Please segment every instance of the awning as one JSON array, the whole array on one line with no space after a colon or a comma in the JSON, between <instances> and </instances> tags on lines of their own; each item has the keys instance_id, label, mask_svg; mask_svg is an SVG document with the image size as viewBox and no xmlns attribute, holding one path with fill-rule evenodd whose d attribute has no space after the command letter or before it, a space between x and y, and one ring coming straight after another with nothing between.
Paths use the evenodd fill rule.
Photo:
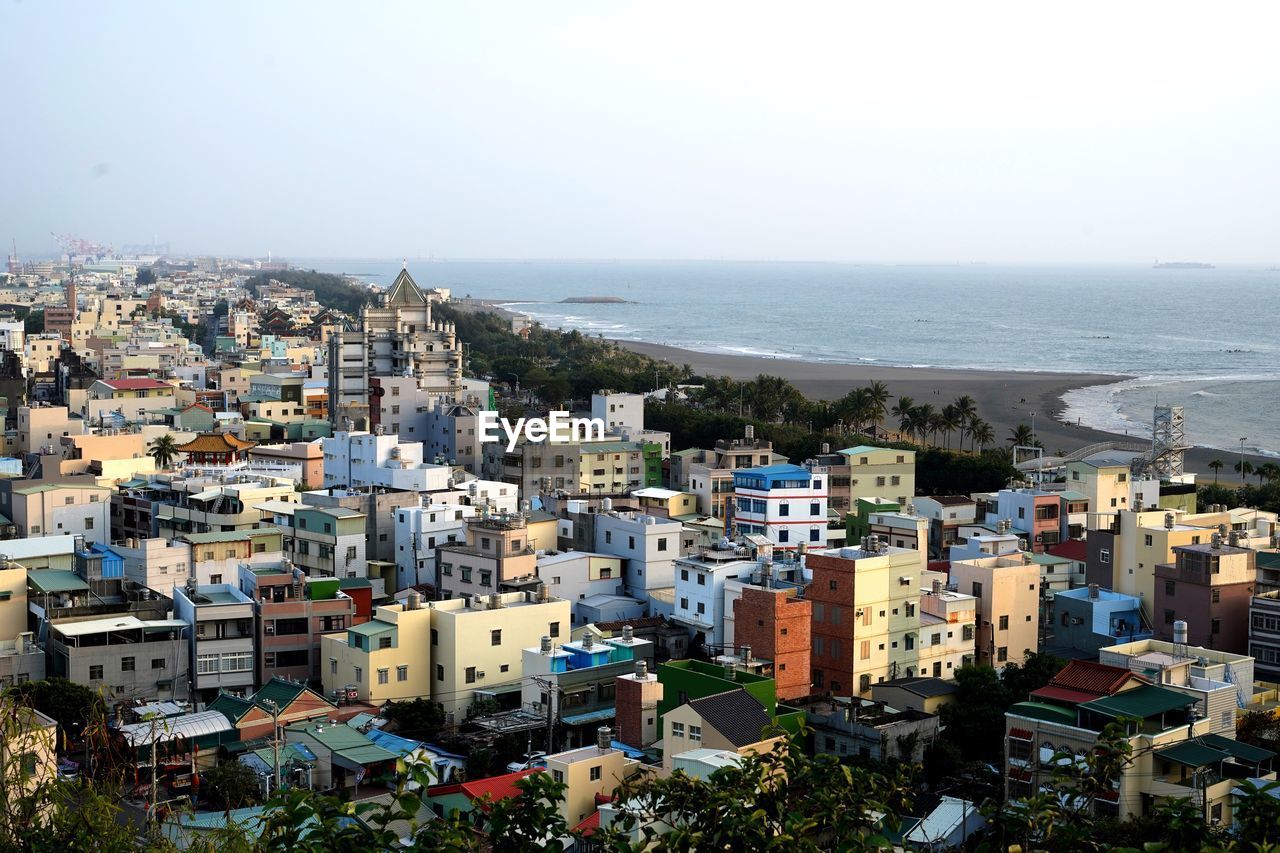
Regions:
<instances>
[{"instance_id":1,"label":"awning","mask_svg":"<svg viewBox=\"0 0 1280 853\"><path fill-rule=\"evenodd\" d=\"M1009 732L1009 737L1013 739L1028 741L1032 740L1033 736L1032 732L1028 730L1020 728L1012 728Z\"/></svg>"},{"instance_id":2,"label":"awning","mask_svg":"<svg viewBox=\"0 0 1280 853\"><path fill-rule=\"evenodd\" d=\"M220 489L209 489L189 495L189 500L207 501L220 495L221 493Z\"/></svg>"},{"instance_id":3,"label":"awning","mask_svg":"<svg viewBox=\"0 0 1280 853\"><path fill-rule=\"evenodd\" d=\"M1186 741L1155 752L1157 757L1162 760L1174 762L1188 767L1195 768L1215 764L1225 759L1227 755L1223 752L1193 741Z\"/></svg>"},{"instance_id":4,"label":"awning","mask_svg":"<svg viewBox=\"0 0 1280 853\"><path fill-rule=\"evenodd\" d=\"M561 721L568 725L580 725L606 721L616 717L616 708L607 708L575 715L561 715Z\"/></svg>"}]
</instances>

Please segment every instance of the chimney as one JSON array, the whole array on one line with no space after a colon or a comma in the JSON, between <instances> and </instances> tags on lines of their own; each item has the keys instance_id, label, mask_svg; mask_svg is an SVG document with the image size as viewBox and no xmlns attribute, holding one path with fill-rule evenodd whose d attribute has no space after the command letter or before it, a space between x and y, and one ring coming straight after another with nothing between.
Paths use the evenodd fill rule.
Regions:
<instances>
[{"instance_id":1,"label":"chimney","mask_svg":"<svg viewBox=\"0 0 1280 853\"><path fill-rule=\"evenodd\" d=\"M552 642L550 636L542 636L540 643L540 653L543 655L549 655L552 650Z\"/></svg>"},{"instance_id":2,"label":"chimney","mask_svg":"<svg viewBox=\"0 0 1280 853\"><path fill-rule=\"evenodd\" d=\"M612 729L606 726L598 727L597 734L597 747L602 752L606 752L611 750L611 745L613 737Z\"/></svg>"},{"instance_id":3,"label":"chimney","mask_svg":"<svg viewBox=\"0 0 1280 853\"><path fill-rule=\"evenodd\" d=\"M1089 597L1092 600L1097 600L1099 597L1099 585L1096 583L1092 583L1088 585Z\"/></svg>"}]
</instances>

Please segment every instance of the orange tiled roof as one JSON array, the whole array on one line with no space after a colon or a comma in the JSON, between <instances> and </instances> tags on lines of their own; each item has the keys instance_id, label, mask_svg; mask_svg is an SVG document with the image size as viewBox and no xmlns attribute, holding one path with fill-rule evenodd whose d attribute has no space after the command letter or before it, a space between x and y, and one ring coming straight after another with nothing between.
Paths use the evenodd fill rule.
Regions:
<instances>
[{"instance_id":1,"label":"orange tiled roof","mask_svg":"<svg viewBox=\"0 0 1280 853\"><path fill-rule=\"evenodd\" d=\"M201 433L194 439L186 444L177 446L176 450L187 453L195 452L214 453L223 453L239 451L255 446L256 442L242 440L230 433Z\"/></svg>"}]
</instances>

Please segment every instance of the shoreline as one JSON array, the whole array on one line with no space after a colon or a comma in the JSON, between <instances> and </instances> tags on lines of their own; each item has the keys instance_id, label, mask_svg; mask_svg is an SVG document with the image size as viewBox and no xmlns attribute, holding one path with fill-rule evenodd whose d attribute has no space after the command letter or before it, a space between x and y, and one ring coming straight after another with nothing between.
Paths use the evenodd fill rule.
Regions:
<instances>
[{"instance_id":1,"label":"shoreline","mask_svg":"<svg viewBox=\"0 0 1280 853\"><path fill-rule=\"evenodd\" d=\"M845 364L700 352L662 344L614 339L610 342L625 349L679 365L689 364L694 372L743 380L762 374L784 377L810 400L833 400L876 379L885 382L894 398L905 395L940 408L966 393L975 399L979 416L991 423L998 444L1006 444L1010 431L1022 422L1031 425L1030 412L1035 412L1035 432L1049 455L1060 449L1070 452L1087 445L1105 441L1151 442L1148 436L1107 432L1059 420L1066 408L1062 395L1074 389L1123 382L1134 377L1105 374L1008 371ZM1207 463L1218 457L1229 465L1220 473L1219 482L1228 486L1237 475L1228 468L1237 457L1225 451L1196 446L1185 453L1185 468L1207 477L1211 473ZM1265 457L1245 456L1249 459L1265 461Z\"/></svg>"}]
</instances>

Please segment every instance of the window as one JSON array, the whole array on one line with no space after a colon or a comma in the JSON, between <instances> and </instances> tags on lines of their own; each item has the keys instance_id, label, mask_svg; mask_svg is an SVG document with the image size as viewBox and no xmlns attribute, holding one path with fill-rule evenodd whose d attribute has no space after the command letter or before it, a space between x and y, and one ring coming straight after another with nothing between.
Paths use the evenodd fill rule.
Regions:
<instances>
[{"instance_id":1,"label":"window","mask_svg":"<svg viewBox=\"0 0 1280 853\"><path fill-rule=\"evenodd\" d=\"M998 662L1004 662L1008 660L1008 647L999 647L997 650L997 658Z\"/></svg>"},{"instance_id":2,"label":"window","mask_svg":"<svg viewBox=\"0 0 1280 853\"><path fill-rule=\"evenodd\" d=\"M886 483L886 478L882 476L876 478L876 486L883 487Z\"/></svg>"},{"instance_id":3,"label":"window","mask_svg":"<svg viewBox=\"0 0 1280 853\"><path fill-rule=\"evenodd\" d=\"M560 631L560 624L558 621L549 623L549 629L548 633L551 638L558 638Z\"/></svg>"},{"instance_id":4,"label":"window","mask_svg":"<svg viewBox=\"0 0 1280 853\"><path fill-rule=\"evenodd\" d=\"M502 633L501 629L493 629L491 632L491 646L499 646L502 642Z\"/></svg>"},{"instance_id":5,"label":"window","mask_svg":"<svg viewBox=\"0 0 1280 853\"><path fill-rule=\"evenodd\" d=\"M1211 603L1220 603L1220 589L1216 588L1211 588Z\"/></svg>"},{"instance_id":6,"label":"window","mask_svg":"<svg viewBox=\"0 0 1280 853\"><path fill-rule=\"evenodd\" d=\"M790 515L790 505L786 503L782 503L779 507L779 515L782 517L786 517Z\"/></svg>"},{"instance_id":7,"label":"window","mask_svg":"<svg viewBox=\"0 0 1280 853\"><path fill-rule=\"evenodd\" d=\"M362 679L363 671L362 667L356 666L354 669L354 681L357 683L362 683Z\"/></svg>"},{"instance_id":8,"label":"window","mask_svg":"<svg viewBox=\"0 0 1280 853\"><path fill-rule=\"evenodd\" d=\"M1220 633L1220 628L1221 626L1220 619L1216 618L1211 619L1211 634L1216 635Z\"/></svg>"},{"instance_id":9,"label":"window","mask_svg":"<svg viewBox=\"0 0 1280 853\"><path fill-rule=\"evenodd\" d=\"M689 607L688 598L683 596L680 600L680 608L687 611Z\"/></svg>"},{"instance_id":10,"label":"window","mask_svg":"<svg viewBox=\"0 0 1280 853\"><path fill-rule=\"evenodd\" d=\"M407 665L399 665L397 668L397 681L402 682L407 681L408 675L408 669Z\"/></svg>"},{"instance_id":11,"label":"window","mask_svg":"<svg viewBox=\"0 0 1280 853\"><path fill-rule=\"evenodd\" d=\"M380 685L386 685L389 681L389 670L386 668L379 668L377 671L377 683Z\"/></svg>"},{"instance_id":12,"label":"window","mask_svg":"<svg viewBox=\"0 0 1280 853\"><path fill-rule=\"evenodd\" d=\"M89 668L89 680L101 680L103 677L103 665L91 665Z\"/></svg>"},{"instance_id":13,"label":"window","mask_svg":"<svg viewBox=\"0 0 1280 853\"><path fill-rule=\"evenodd\" d=\"M705 614L705 602L698 602L697 605L696 610L698 614Z\"/></svg>"},{"instance_id":14,"label":"window","mask_svg":"<svg viewBox=\"0 0 1280 853\"><path fill-rule=\"evenodd\" d=\"M999 617L999 630L1008 630L1009 618L1006 614Z\"/></svg>"},{"instance_id":15,"label":"window","mask_svg":"<svg viewBox=\"0 0 1280 853\"><path fill-rule=\"evenodd\" d=\"M705 573L699 572L696 576L697 585L706 586L706 577Z\"/></svg>"},{"instance_id":16,"label":"window","mask_svg":"<svg viewBox=\"0 0 1280 853\"><path fill-rule=\"evenodd\" d=\"M1147 546L1153 546L1153 536L1150 534L1146 534L1144 537L1144 544Z\"/></svg>"},{"instance_id":17,"label":"window","mask_svg":"<svg viewBox=\"0 0 1280 853\"><path fill-rule=\"evenodd\" d=\"M688 731L689 732L688 736L690 741L700 743L702 739L701 735L702 731L700 726L690 725Z\"/></svg>"},{"instance_id":18,"label":"window","mask_svg":"<svg viewBox=\"0 0 1280 853\"><path fill-rule=\"evenodd\" d=\"M783 543L789 542L789 531L785 529L778 531L778 542Z\"/></svg>"},{"instance_id":19,"label":"window","mask_svg":"<svg viewBox=\"0 0 1280 853\"><path fill-rule=\"evenodd\" d=\"M378 649L388 649L392 647L392 638L389 636L379 637L378 644Z\"/></svg>"},{"instance_id":20,"label":"window","mask_svg":"<svg viewBox=\"0 0 1280 853\"><path fill-rule=\"evenodd\" d=\"M1176 586L1175 582L1171 580L1167 580L1165 583L1165 594L1168 596L1174 596Z\"/></svg>"},{"instance_id":21,"label":"window","mask_svg":"<svg viewBox=\"0 0 1280 853\"><path fill-rule=\"evenodd\" d=\"M151 659L151 668L154 670L161 669L165 669L165 659L161 658Z\"/></svg>"},{"instance_id":22,"label":"window","mask_svg":"<svg viewBox=\"0 0 1280 853\"><path fill-rule=\"evenodd\" d=\"M683 723L675 722L671 722L671 735L674 737L678 737L682 738L685 736L684 725Z\"/></svg>"},{"instance_id":23,"label":"window","mask_svg":"<svg viewBox=\"0 0 1280 853\"><path fill-rule=\"evenodd\" d=\"M338 668L338 662L336 658L329 658L330 670L331 674L337 674Z\"/></svg>"},{"instance_id":24,"label":"window","mask_svg":"<svg viewBox=\"0 0 1280 853\"><path fill-rule=\"evenodd\" d=\"M477 675L477 671L475 667L467 667L465 671L465 680L467 684L475 683Z\"/></svg>"},{"instance_id":25,"label":"window","mask_svg":"<svg viewBox=\"0 0 1280 853\"><path fill-rule=\"evenodd\" d=\"M820 503L816 502L812 502L810 508L810 516L819 516L821 513Z\"/></svg>"},{"instance_id":26,"label":"window","mask_svg":"<svg viewBox=\"0 0 1280 853\"><path fill-rule=\"evenodd\" d=\"M871 689L871 676L868 674L862 674L859 679L859 693L865 693Z\"/></svg>"},{"instance_id":27,"label":"window","mask_svg":"<svg viewBox=\"0 0 1280 853\"><path fill-rule=\"evenodd\" d=\"M1100 549L1099 554L1099 561L1104 564L1111 564L1111 553L1109 549Z\"/></svg>"},{"instance_id":28,"label":"window","mask_svg":"<svg viewBox=\"0 0 1280 853\"><path fill-rule=\"evenodd\" d=\"M601 780L602 770L601 766L597 765L590 768L590 781L597 781Z\"/></svg>"},{"instance_id":29,"label":"window","mask_svg":"<svg viewBox=\"0 0 1280 853\"><path fill-rule=\"evenodd\" d=\"M86 517L84 520L84 528L87 530L91 530L94 526L94 519L91 517Z\"/></svg>"},{"instance_id":30,"label":"window","mask_svg":"<svg viewBox=\"0 0 1280 853\"><path fill-rule=\"evenodd\" d=\"M667 550L667 540L664 536L657 539L657 549L659 552L663 552Z\"/></svg>"},{"instance_id":31,"label":"window","mask_svg":"<svg viewBox=\"0 0 1280 853\"><path fill-rule=\"evenodd\" d=\"M436 668L436 679L439 681L445 681L445 671L443 665L437 663Z\"/></svg>"},{"instance_id":32,"label":"window","mask_svg":"<svg viewBox=\"0 0 1280 853\"><path fill-rule=\"evenodd\" d=\"M135 657L121 657L121 672L131 672L135 671Z\"/></svg>"},{"instance_id":33,"label":"window","mask_svg":"<svg viewBox=\"0 0 1280 853\"><path fill-rule=\"evenodd\" d=\"M252 652L235 652L233 653L223 653L221 663L221 672L241 672L252 671L254 660Z\"/></svg>"},{"instance_id":34,"label":"window","mask_svg":"<svg viewBox=\"0 0 1280 853\"><path fill-rule=\"evenodd\" d=\"M201 654L197 655L196 668L197 674L216 674L219 670L219 656L216 654Z\"/></svg>"},{"instance_id":35,"label":"window","mask_svg":"<svg viewBox=\"0 0 1280 853\"><path fill-rule=\"evenodd\" d=\"M438 645L439 642L438 629L432 628L430 631L430 642L432 646Z\"/></svg>"}]
</instances>

